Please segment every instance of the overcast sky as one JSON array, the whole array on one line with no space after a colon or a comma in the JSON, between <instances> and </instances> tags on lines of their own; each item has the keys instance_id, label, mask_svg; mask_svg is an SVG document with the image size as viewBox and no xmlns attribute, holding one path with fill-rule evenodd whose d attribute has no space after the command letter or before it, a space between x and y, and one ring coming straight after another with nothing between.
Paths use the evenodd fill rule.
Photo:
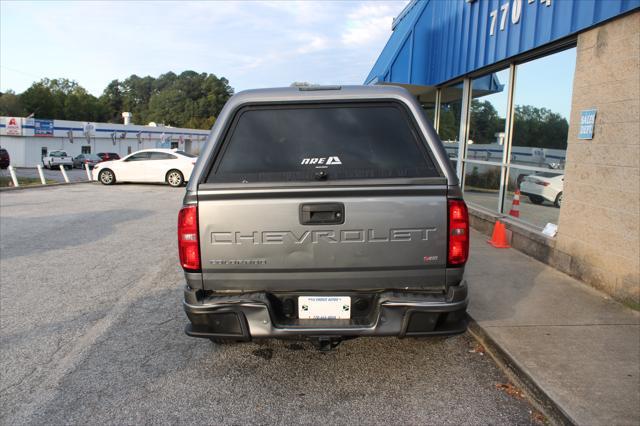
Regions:
<instances>
[{"instance_id":1,"label":"overcast sky","mask_svg":"<svg viewBox=\"0 0 640 426\"><path fill-rule=\"evenodd\" d=\"M1 0L0 5L0 91L11 89L19 93L41 78L63 77L75 80L96 96L114 79L123 79L132 74L157 76L168 71L180 72L186 70L211 73L226 77L237 91L254 87L285 86L296 80L318 83L362 84L391 33L391 20L406 6L407 0L367 2L363 1L241 2L18 2Z\"/></svg>"}]
</instances>

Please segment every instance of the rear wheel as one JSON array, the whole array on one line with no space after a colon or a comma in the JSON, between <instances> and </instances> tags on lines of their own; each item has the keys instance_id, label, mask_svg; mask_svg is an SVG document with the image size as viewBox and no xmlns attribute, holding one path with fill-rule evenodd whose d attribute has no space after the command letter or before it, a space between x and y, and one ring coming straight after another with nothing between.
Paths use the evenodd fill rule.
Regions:
<instances>
[{"instance_id":1,"label":"rear wheel","mask_svg":"<svg viewBox=\"0 0 640 426\"><path fill-rule=\"evenodd\" d=\"M111 185L115 183L116 179L114 173L109 169L103 169L99 174L98 178L101 183L105 185Z\"/></svg>"},{"instance_id":2,"label":"rear wheel","mask_svg":"<svg viewBox=\"0 0 640 426\"><path fill-rule=\"evenodd\" d=\"M559 208L561 207L563 194L561 191L556 197L555 202L554 200L554 205Z\"/></svg>"},{"instance_id":3,"label":"rear wheel","mask_svg":"<svg viewBox=\"0 0 640 426\"><path fill-rule=\"evenodd\" d=\"M166 181L170 186L175 187L179 187L183 185L184 181L184 179L182 173L178 170L173 169L169 171L166 176Z\"/></svg>"},{"instance_id":4,"label":"rear wheel","mask_svg":"<svg viewBox=\"0 0 640 426\"><path fill-rule=\"evenodd\" d=\"M544 202L544 198L540 196L533 195L529 195L529 200L534 204L541 204Z\"/></svg>"}]
</instances>

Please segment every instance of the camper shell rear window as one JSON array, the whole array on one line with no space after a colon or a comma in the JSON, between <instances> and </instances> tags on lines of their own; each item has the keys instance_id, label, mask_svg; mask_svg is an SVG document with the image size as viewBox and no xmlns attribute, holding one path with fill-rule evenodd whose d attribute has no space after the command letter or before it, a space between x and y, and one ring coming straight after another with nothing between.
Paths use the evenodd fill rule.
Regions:
<instances>
[{"instance_id":1,"label":"camper shell rear window","mask_svg":"<svg viewBox=\"0 0 640 426\"><path fill-rule=\"evenodd\" d=\"M250 183L311 181L328 180L411 178L436 177L440 174L410 114L404 106L397 102L377 102L345 103L324 104L290 104L246 106L238 110L229 128L206 180L207 183Z\"/></svg>"}]
</instances>

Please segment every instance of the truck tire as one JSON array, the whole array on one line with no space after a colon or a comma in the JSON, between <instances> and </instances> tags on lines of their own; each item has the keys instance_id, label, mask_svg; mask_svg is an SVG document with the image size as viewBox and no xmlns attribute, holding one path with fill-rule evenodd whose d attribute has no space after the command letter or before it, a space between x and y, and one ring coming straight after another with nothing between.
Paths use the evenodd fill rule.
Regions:
<instances>
[{"instance_id":1,"label":"truck tire","mask_svg":"<svg viewBox=\"0 0 640 426\"><path fill-rule=\"evenodd\" d=\"M115 183L116 181L115 174L109 169L105 169L99 172L98 180L103 184L106 185L111 185Z\"/></svg>"},{"instance_id":2,"label":"truck tire","mask_svg":"<svg viewBox=\"0 0 640 426\"><path fill-rule=\"evenodd\" d=\"M165 181L172 187L181 187L184 183L184 178L182 174L179 170L173 169L167 173Z\"/></svg>"}]
</instances>

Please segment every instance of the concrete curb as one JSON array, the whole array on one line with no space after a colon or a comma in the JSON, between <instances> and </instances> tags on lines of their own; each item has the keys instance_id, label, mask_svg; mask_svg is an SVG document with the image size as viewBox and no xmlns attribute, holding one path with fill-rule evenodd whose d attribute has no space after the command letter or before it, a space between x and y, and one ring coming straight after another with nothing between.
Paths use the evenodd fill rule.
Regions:
<instances>
[{"instance_id":1,"label":"concrete curb","mask_svg":"<svg viewBox=\"0 0 640 426\"><path fill-rule=\"evenodd\" d=\"M81 184L92 184L96 182L90 181L79 181L81 182L58 183L48 184L44 185L40 184L36 185L31 185L15 187L6 187L0 188L0 192L9 191L16 191L28 189L38 189L52 187Z\"/></svg>"},{"instance_id":2,"label":"concrete curb","mask_svg":"<svg viewBox=\"0 0 640 426\"><path fill-rule=\"evenodd\" d=\"M548 394L507 351L498 345L482 326L479 325L472 317L467 314L469 320L468 331L477 341L483 345L487 353L506 374L508 378L525 391L527 395L532 400L534 407L544 414L553 425L569 425L574 426L578 424L566 413L564 409L553 400Z\"/></svg>"}]
</instances>

